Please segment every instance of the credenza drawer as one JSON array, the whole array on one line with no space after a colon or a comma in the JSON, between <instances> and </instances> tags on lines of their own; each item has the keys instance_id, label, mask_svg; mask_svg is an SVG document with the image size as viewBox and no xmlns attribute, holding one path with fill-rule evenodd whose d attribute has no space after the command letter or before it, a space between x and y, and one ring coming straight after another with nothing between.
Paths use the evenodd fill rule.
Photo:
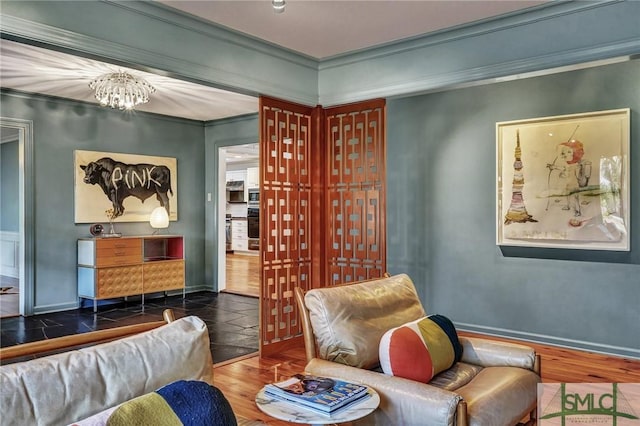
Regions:
<instances>
[{"instance_id":1,"label":"credenza drawer","mask_svg":"<svg viewBox=\"0 0 640 426\"><path fill-rule=\"evenodd\" d=\"M102 255L98 255L96 262L96 267L103 267L118 266L140 264L142 259L141 253L131 254L124 251L122 252L117 252L110 256Z\"/></svg>"},{"instance_id":2,"label":"credenza drawer","mask_svg":"<svg viewBox=\"0 0 640 426\"><path fill-rule=\"evenodd\" d=\"M142 265L130 266L115 268L105 268L97 270L97 287L96 292L98 298L108 298L124 296L135 294L141 294L143 291L142 282Z\"/></svg>"},{"instance_id":3,"label":"credenza drawer","mask_svg":"<svg viewBox=\"0 0 640 426\"><path fill-rule=\"evenodd\" d=\"M184 260L175 260L174 261L152 262L143 264L143 289L145 293L164 291L184 288L185 283L184 275L185 271Z\"/></svg>"},{"instance_id":4,"label":"credenza drawer","mask_svg":"<svg viewBox=\"0 0 640 426\"><path fill-rule=\"evenodd\" d=\"M142 250L142 240L138 238L114 238L112 239L96 239L96 247L98 251L109 250L134 249Z\"/></svg>"},{"instance_id":5,"label":"credenza drawer","mask_svg":"<svg viewBox=\"0 0 640 426\"><path fill-rule=\"evenodd\" d=\"M96 255L95 262L97 267L104 267L137 264L142 263L142 247L141 240L137 239L123 239L118 241L112 240L98 240L96 247Z\"/></svg>"}]
</instances>

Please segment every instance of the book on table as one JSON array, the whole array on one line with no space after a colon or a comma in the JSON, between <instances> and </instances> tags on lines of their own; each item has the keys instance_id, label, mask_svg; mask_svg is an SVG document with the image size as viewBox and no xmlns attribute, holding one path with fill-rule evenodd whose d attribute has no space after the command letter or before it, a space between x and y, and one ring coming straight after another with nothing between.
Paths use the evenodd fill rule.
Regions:
<instances>
[{"instance_id":1,"label":"book on table","mask_svg":"<svg viewBox=\"0 0 640 426\"><path fill-rule=\"evenodd\" d=\"M297 374L291 378L277 383L265 385L265 393L274 398L292 403L304 408L310 409L321 414L330 415L368 396L367 386L336 379L309 375Z\"/></svg>"}]
</instances>

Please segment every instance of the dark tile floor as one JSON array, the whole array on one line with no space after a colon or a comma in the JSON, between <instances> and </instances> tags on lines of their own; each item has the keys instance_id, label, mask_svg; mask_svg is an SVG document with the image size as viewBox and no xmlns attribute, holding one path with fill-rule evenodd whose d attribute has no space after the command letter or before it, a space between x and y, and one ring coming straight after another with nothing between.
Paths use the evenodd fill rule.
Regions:
<instances>
[{"instance_id":1,"label":"dark tile floor","mask_svg":"<svg viewBox=\"0 0 640 426\"><path fill-rule=\"evenodd\" d=\"M145 299L144 310L139 302L130 301L108 306L100 306L95 314L92 307L68 311L24 317L16 317L0 319L0 346L2 347L102 329L151 321L161 320L163 309L173 308L176 318L192 315L198 316L206 323L209 330L213 360L216 363L258 351L258 299L250 297L224 293L200 292L188 294L184 300L181 295L163 298Z\"/></svg>"}]
</instances>

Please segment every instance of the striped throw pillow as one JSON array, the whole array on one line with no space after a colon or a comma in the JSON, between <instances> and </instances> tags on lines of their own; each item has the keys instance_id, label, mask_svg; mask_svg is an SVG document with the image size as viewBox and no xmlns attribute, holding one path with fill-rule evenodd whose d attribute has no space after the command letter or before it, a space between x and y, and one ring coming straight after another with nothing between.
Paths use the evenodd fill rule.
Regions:
<instances>
[{"instance_id":1,"label":"striped throw pillow","mask_svg":"<svg viewBox=\"0 0 640 426\"><path fill-rule=\"evenodd\" d=\"M441 315L431 315L389 330L383 335L379 347L379 356L382 370L386 374L405 378L420 382L427 383L437 374L448 369L461 359L462 351L454 325L449 319Z\"/></svg>"}]
</instances>

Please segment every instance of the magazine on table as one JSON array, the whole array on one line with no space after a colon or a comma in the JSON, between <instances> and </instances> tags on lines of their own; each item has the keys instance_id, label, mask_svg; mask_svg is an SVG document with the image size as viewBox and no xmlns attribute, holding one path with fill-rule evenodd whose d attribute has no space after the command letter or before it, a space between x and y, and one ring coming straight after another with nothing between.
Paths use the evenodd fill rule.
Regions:
<instances>
[{"instance_id":1,"label":"magazine on table","mask_svg":"<svg viewBox=\"0 0 640 426\"><path fill-rule=\"evenodd\" d=\"M265 385L265 393L277 399L283 400L309 408L319 413L328 415L334 413L338 410L359 400L364 397L368 396L367 387L363 385L348 382L337 379L315 376L298 374L289 379L281 382Z\"/></svg>"}]
</instances>

